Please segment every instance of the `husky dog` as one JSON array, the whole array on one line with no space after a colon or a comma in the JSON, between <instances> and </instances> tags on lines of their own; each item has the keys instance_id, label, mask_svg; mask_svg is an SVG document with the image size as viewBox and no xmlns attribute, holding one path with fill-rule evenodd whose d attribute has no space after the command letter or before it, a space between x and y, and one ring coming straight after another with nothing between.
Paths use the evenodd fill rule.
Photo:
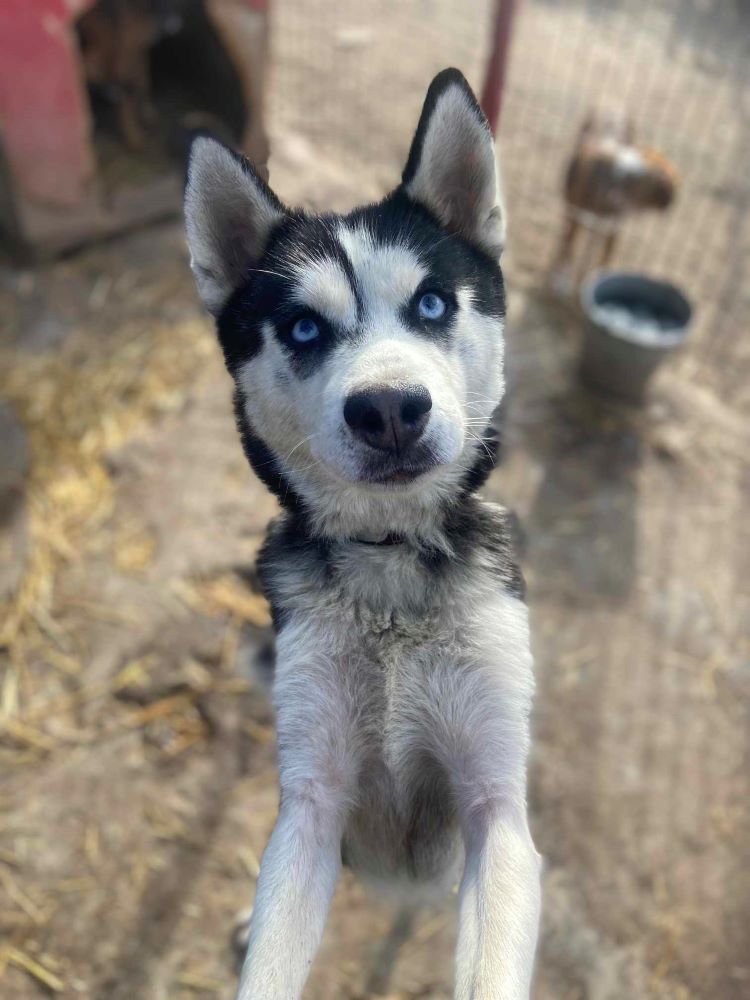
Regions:
<instances>
[{"instance_id":1,"label":"husky dog","mask_svg":"<svg viewBox=\"0 0 750 1000\"><path fill-rule=\"evenodd\" d=\"M299 997L320 941L342 860L369 881L400 885L408 898L461 881L455 995L462 1000L521 1000L529 996L540 909L539 860L530 836L526 812L526 774L533 682L527 613L511 551L507 514L475 495L492 468L491 416L503 394L504 281L497 261L505 240L492 135L474 96L460 72L446 69L430 86L400 185L381 202L343 215L314 216L286 208L244 159L207 137L193 143L186 194L186 227L199 294L217 321L219 339L236 386L236 415L247 457L260 478L277 496L284 511L272 527L258 563L278 634L274 687L281 794L279 816L262 862L239 991L240 1000L289 1000Z\"/></svg>"}]
</instances>

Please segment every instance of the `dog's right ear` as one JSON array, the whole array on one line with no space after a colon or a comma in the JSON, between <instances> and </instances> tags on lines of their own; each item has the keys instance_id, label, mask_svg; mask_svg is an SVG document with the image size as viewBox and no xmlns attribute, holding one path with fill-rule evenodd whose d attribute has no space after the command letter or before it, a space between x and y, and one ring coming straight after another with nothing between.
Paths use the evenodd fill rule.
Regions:
<instances>
[{"instance_id":1,"label":"dog's right ear","mask_svg":"<svg viewBox=\"0 0 750 1000\"><path fill-rule=\"evenodd\" d=\"M285 215L284 207L247 161L215 140L202 136L195 139L191 148L185 197L185 221L192 268L200 296L207 310L215 316L219 314L232 293L238 288L251 268L260 258L272 229Z\"/></svg>"}]
</instances>

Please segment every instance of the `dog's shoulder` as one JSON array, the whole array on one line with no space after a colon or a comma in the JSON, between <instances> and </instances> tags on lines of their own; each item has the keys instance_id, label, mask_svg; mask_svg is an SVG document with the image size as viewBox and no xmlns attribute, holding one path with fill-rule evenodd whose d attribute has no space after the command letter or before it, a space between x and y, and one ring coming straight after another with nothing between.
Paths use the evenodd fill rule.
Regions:
<instances>
[{"instance_id":1,"label":"dog's shoulder","mask_svg":"<svg viewBox=\"0 0 750 1000\"><path fill-rule=\"evenodd\" d=\"M271 522L265 541L258 555L257 568L262 588L270 604L274 627L278 632L284 623L286 610L294 601L294 596L304 590L308 592L323 591L331 581L330 544L326 539L312 536L306 531L302 520L293 513L284 512Z\"/></svg>"},{"instance_id":2,"label":"dog's shoulder","mask_svg":"<svg viewBox=\"0 0 750 1000\"><path fill-rule=\"evenodd\" d=\"M526 591L524 579L516 555L518 535L517 518L505 508L472 495L450 510L446 519L446 532L458 563L473 570L479 567L489 571L504 590L512 596L524 600Z\"/></svg>"}]
</instances>

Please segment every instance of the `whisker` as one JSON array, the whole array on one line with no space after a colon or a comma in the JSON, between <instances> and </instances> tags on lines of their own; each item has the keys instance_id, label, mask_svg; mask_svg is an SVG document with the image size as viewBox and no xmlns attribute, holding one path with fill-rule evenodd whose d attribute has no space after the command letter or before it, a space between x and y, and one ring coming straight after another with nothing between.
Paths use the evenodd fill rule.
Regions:
<instances>
[{"instance_id":1,"label":"whisker","mask_svg":"<svg viewBox=\"0 0 750 1000\"><path fill-rule=\"evenodd\" d=\"M290 280L288 275L284 275L280 273L271 270L256 268L249 269L249 273L261 273L266 274L280 278L283 280Z\"/></svg>"},{"instance_id":2,"label":"whisker","mask_svg":"<svg viewBox=\"0 0 750 1000\"><path fill-rule=\"evenodd\" d=\"M467 432L467 437L471 440L475 441L482 446L490 459L494 461L495 456L484 439L480 438L476 435L471 434Z\"/></svg>"},{"instance_id":3,"label":"whisker","mask_svg":"<svg viewBox=\"0 0 750 1000\"><path fill-rule=\"evenodd\" d=\"M317 436L317 432L315 432L300 440L291 450L284 458L282 461L286 462L296 450L304 444L311 440L313 437Z\"/></svg>"},{"instance_id":4,"label":"whisker","mask_svg":"<svg viewBox=\"0 0 750 1000\"><path fill-rule=\"evenodd\" d=\"M312 469L316 467L321 466L320 460L314 459L311 463L300 469L295 469L295 474L302 475L308 472Z\"/></svg>"}]
</instances>

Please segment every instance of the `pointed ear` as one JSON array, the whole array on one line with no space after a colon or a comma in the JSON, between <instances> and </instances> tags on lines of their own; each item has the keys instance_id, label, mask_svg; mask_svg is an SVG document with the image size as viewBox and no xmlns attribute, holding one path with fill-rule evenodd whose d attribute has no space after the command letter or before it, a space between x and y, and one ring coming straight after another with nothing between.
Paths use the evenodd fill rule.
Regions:
<instances>
[{"instance_id":1,"label":"pointed ear","mask_svg":"<svg viewBox=\"0 0 750 1000\"><path fill-rule=\"evenodd\" d=\"M457 69L447 69L440 73L430 85L402 179L406 193L431 211L445 227L462 235L493 257L498 257L503 249L505 236L504 214L501 206L494 143L487 121L463 75Z\"/></svg>"},{"instance_id":2,"label":"pointed ear","mask_svg":"<svg viewBox=\"0 0 750 1000\"><path fill-rule=\"evenodd\" d=\"M187 238L191 256L191 265L202 301L210 313L218 315L232 293L242 282L248 271L260 258L272 229L285 216L285 210L274 194L246 160L217 141L202 136L195 139L191 147L184 207Z\"/></svg>"}]
</instances>

